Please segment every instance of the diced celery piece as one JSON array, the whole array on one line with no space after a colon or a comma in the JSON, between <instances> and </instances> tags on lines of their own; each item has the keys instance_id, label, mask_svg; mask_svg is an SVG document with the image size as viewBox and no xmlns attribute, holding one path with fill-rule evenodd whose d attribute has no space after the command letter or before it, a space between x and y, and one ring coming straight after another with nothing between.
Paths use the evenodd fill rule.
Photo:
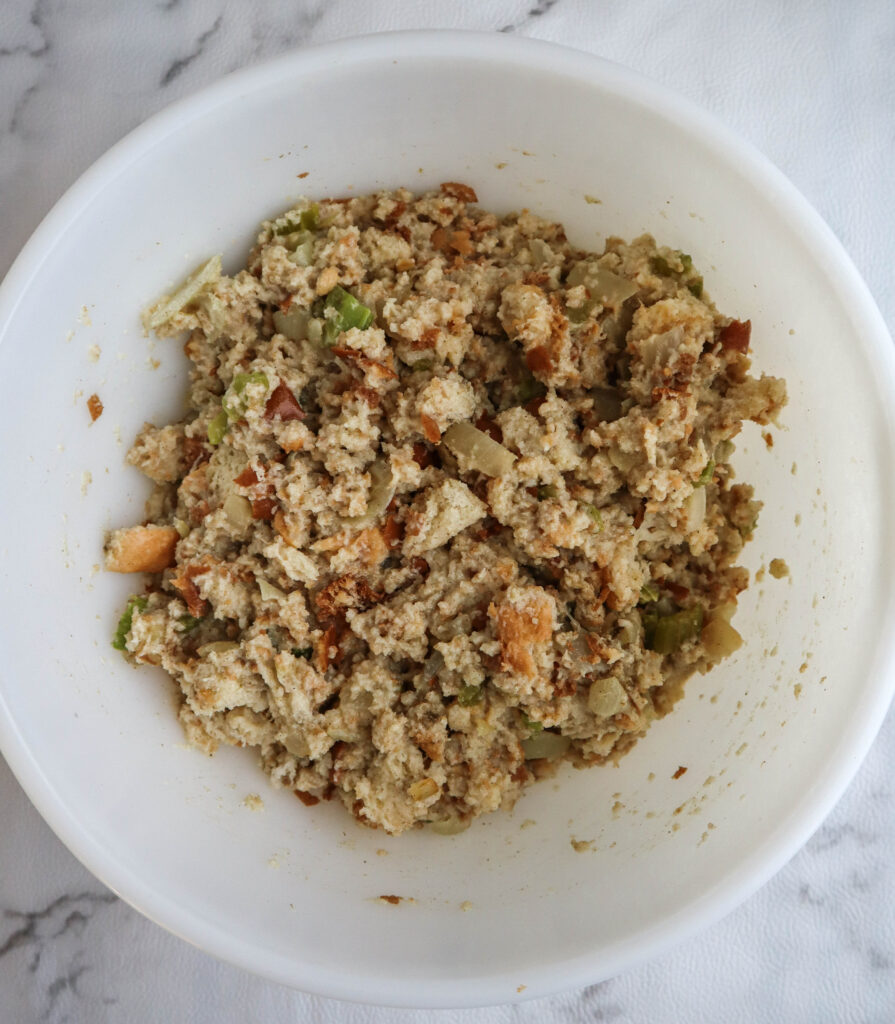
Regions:
<instances>
[{"instance_id":1,"label":"diced celery piece","mask_svg":"<svg viewBox=\"0 0 895 1024\"><path fill-rule=\"evenodd\" d=\"M467 707L475 705L481 702L483 698L482 686L468 685L463 685L458 692L457 702L460 706Z\"/></svg>"},{"instance_id":2,"label":"diced celery piece","mask_svg":"<svg viewBox=\"0 0 895 1024\"><path fill-rule=\"evenodd\" d=\"M143 596L135 595L130 597L124 611L120 617L112 643L113 648L120 651L127 651L126 640L132 626L135 611L143 612L147 607L148 599Z\"/></svg>"},{"instance_id":3,"label":"diced celery piece","mask_svg":"<svg viewBox=\"0 0 895 1024\"><path fill-rule=\"evenodd\" d=\"M582 509L592 520L597 526L598 530L602 530L603 526L603 519L600 511L597 507L590 503L579 500L579 504Z\"/></svg>"},{"instance_id":4,"label":"diced celery piece","mask_svg":"<svg viewBox=\"0 0 895 1024\"><path fill-rule=\"evenodd\" d=\"M281 236L290 235L299 230L308 231L316 231L319 226L319 207L317 203L312 203L298 214L297 219L289 219L275 230L275 236Z\"/></svg>"},{"instance_id":5,"label":"diced celery piece","mask_svg":"<svg viewBox=\"0 0 895 1024\"><path fill-rule=\"evenodd\" d=\"M695 482L695 486L698 487L703 486L711 482L715 468L715 464L714 460L710 459Z\"/></svg>"},{"instance_id":6,"label":"diced celery piece","mask_svg":"<svg viewBox=\"0 0 895 1024\"><path fill-rule=\"evenodd\" d=\"M269 382L265 373L256 371L248 373L237 373L222 400L222 406L229 422L234 422L240 419L245 413L248 407L248 400L244 393L249 385L259 385L268 390Z\"/></svg>"},{"instance_id":7,"label":"diced celery piece","mask_svg":"<svg viewBox=\"0 0 895 1024\"><path fill-rule=\"evenodd\" d=\"M686 642L698 636L702 628L704 616L704 611L701 605L695 605L690 608L682 609L668 615L659 615L655 613L643 613L644 629L644 641L646 648L664 655L673 654Z\"/></svg>"},{"instance_id":8,"label":"diced celery piece","mask_svg":"<svg viewBox=\"0 0 895 1024\"><path fill-rule=\"evenodd\" d=\"M526 369L525 374L519 384L517 391L517 397L519 404L525 405L532 400L545 394L546 390L543 384L539 381Z\"/></svg>"},{"instance_id":9,"label":"diced celery piece","mask_svg":"<svg viewBox=\"0 0 895 1024\"><path fill-rule=\"evenodd\" d=\"M208 423L207 434L209 443L216 446L220 444L228 430L229 426L229 421L226 413L223 409Z\"/></svg>"},{"instance_id":10,"label":"diced celery piece","mask_svg":"<svg viewBox=\"0 0 895 1024\"><path fill-rule=\"evenodd\" d=\"M663 256L657 255L650 259L650 268L657 274L661 276L671 276L673 273L671 266Z\"/></svg>"},{"instance_id":11,"label":"diced celery piece","mask_svg":"<svg viewBox=\"0 0 895 1024\"><path fill-rule=\"evenodd\" d=\"M373 312L342 287L337 285L326 297L324 304L324 310L333 310L336 315L327 315L324 326L324 340L330 345L334 344L341 332L354 328L365 330L371 326L374 318Z\"/></svg>"},{"instance_id":12,"label":"diced celery piece","mask_svg":"<svg viewBox=\"0 0 895 1024\"><path fill-rule=\"evenodd\" d=\"M299 220L300 227L304 230L309 231L316 231L320 225L319 222L319 207L317 203L312 203L306 209L301 212Z\"/></svg>"}]
</instances>

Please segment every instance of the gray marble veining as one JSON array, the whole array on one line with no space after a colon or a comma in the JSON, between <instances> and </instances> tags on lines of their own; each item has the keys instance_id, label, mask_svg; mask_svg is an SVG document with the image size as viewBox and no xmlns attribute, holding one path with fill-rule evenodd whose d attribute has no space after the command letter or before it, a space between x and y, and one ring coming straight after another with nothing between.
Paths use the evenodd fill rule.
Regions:
<instances>
[{"instance_id":1,"label":"gray marble veining","mask_svg":"<svg viewBox=\"0 0 895 1024\"><path fill-rule=\"evenodd\" d=\"M629 4L616 0L496 0L448 5L433 0L280 0L250 5L237 0L175 0L119 5L106 0L6 0L0 9L0 274L62 191L110 145L150 114L231 70L305 44L382 29L435 27L514 32L571 44L636 67L700 102L751 139L788 173L818 207L848 247L890 323L895 322L895 283L891 271L895 227L890 180L895 157L895 39L890 3L867 0L851 5L706 2ZM800 854L750 900L708 932L613 980L535 1003L447 1014L389 1011L339 1004L279 988L207 957L143 919L84 870L49 831L0 760L0 1024L37 1021L99 1024L150 1021L234 1022L303 1019L364 1022L455 1020L479 1024L603 1021L678 1024L683 1021L889 1022L895 1019L895 725L891 714L863 767L833 814Z\"/></svg>"}]
</instances>

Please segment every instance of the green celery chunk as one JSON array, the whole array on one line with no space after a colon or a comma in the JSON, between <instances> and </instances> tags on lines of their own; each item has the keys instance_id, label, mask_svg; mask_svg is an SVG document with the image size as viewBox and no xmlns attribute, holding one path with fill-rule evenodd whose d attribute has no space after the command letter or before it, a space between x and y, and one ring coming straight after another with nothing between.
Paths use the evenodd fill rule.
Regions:
<instances>
[{"instance_id":1,"label":"green celery chunk","mask_svg":"<svg viewBox=\"0 0 895 1024\"><path fill-rule=\"evenodd\" d=\"M590 298L579 306L575 307L566 307L565 311L567 319L573 324L577 325L585 322L589 317L595 308L600 304L597 299Z\"/></svg>"},{"instance_id":2,"label":"green celery chunk","mask_svg":"<svg viewBox=\"0 0 895 1024\"><path fill-rule=\"evenodd\" d=\"M256 371L249 373L237 373L222 400L222 406L229 422L234 422L240 419L245 413L248 407L248 401L244 393L249 384L255 384L262 385L265 389L269 388L269 382L265 373Z\"/></svg>"},{"instance_id":3,"label":"green celery chunk","mask_svg":"<svg viewBox=\"0 0 895 1024\"><path fill-rule=\"evenodd\" d=\"M517 400L520 405L524 405L536 398L543 396L546 392L545 386L539 381L526 369L525 374L519 383L517 390Z\"/></svg>"},{"instance_id":4,"label":"green celery chunk","mask_svg":"<svg viewBox=\"0 0 895 1024\"><path fill-rule=\"evenodd\" d=\"M457 702L460 706L467 707L475 705L481 702L483 698L482 686L469 685L465 685L460 688L457 698Z\"/></svg>"},{"instance_id":5,"label":"green celery chunk","mask_svg":"<svg viewBox=\"0 0 895 1024\"><path fill-rule=\"evenodd\" d=\"M531 735L534 735L542 731L543 725L541 722L529 719L522 711L521 716L524 727L528 730Z\"/></svg>"},{"instance_id":6,"label":"green celery chunk","mask_svg":"<svg viewBox=\"0 0 895 1024\"><path fill-rule=\"evenodd\" d=\"M715 448L715 457L716 463L725 463L730 459L736 447L733 442L725 439L719 442Z\"/></svg>"},{"instance_id":7,"label":"green celery chunk","mask_svg":"<svg viewBox=\"0 0 895 1024\"><path fill-rule=\"evenodd\" d=\"M582 509L592 520L597 526L599 531L603 529L603 519L599 509L591 503L580 501L579 502Z\"/></svg>"},{"instance_id":8,"label":"green celery chunk","mask_svg":"<svg viewBox=\"0 0 895 1024\"><path fill-rule=\"evenodd\" d=\"M227 413L223 409L208 423L207 434L209 443L216 446L220 444L228 430L229 424Z\"/></svg>"},{"instance_id":9,"label":"green celery chunk","mask_svg":"<svg viewBox=\"0 0 895 1024\"><path fill-rule=\"evenodd\" d=\"M661 276L670 276L674 273L667 260L663 256L657 255L650 259L650 266L653 272Z\"/></svg>"},{"instance_id":10,"label":"green celery chunk","mask_svg":"<svg viewBox=\"0 0 895 1024\"><path fill-rule=\"evenodd\" d=\"M319 207L317 203L313 203L300 213L299 224L302 229L308 231L316 231L320 225L319 220Z\"/></svg>"},{"instance_id":11,"label":"green celery chunk","mask_svg":"<svg viewBox=\"0 0 895 1024\"><path fill-rule=\"evenodd\" d=\"M319 207L317 203L313 203L299 213L298 220L288 220L282 225L275 230L275 236L282 236L288 235L300 230L309 231L316 231L320 225L319 222Z\"/></svg>"},{"instance_id":12,"label":"green celery chunk","mask_svg":"<svg viewBox=\"0 0 895 1024\"><path fill-rule=\"evenodd\" d=\"M660 615L654 612L643 613L644 633L644 643L646 648L662 655L673 654L686 642L698 636L703 626L704 611L701 605L695 605L690 608L683 609L667 615Z\"/></svg>"},{"instance_id":13,"label":"green celery chunk","mask_svg":"<svg viewBox=\"0 0 895 1024\"><path fill-rule=\"evenodd\" d=\"M557 485L549 484L538 485L537 492L537 500L540 501L558 497Z\"/></svg>"},{"instance_id":14,"label":"green celery chunk","mask_svg":"<svg viewBox=\"0 0 895 1024\"><path fill-rule=\"evenodd\" d=\"M688 277L693 271L693 260L689 254L681 252L676 253L681 265L681 270L677 271L665 257L657 255L650 259L650 266L654 273L664 277L677 276ZM685 282L688 289L694 297L701 298L703 293L703 278L697 274L690 280Z\"/></svg>"},{"instance_id":15,"label":"green celery chunk","mask_svg":"<svg viewBox=\"0 0 895 1024\"><path fill-rule=\"evenodd\" d=\"M148 601L146 597L135 595L130 597L124 611L120 617L112 643L113 648L120 651L127 651L126 640L132 626L135 611L143 612L146 608Z\"/></svg>"},{"instance_id":16,"label":"green celery chunk","mask_svg":"<svg viewBox=\"0 0 895 1024\"><path fill-rule=\"evenodd\" d=\"M333 310L335 314L326 317L324 329L324 341L330 345L334 344L341 332L354 328L365 330L373 324L374 315L372 310L364 305L349 292L337 285L327 296L323 305L325 310Z\"/></svg>"},{"instance_id":17,"label":"green celery chunk","mask_svg":"<svg viewBox=\"0 0 895 1024\"><path fill-rule=\"evenodd\" d=\"M660 590L654 583L650 582L643 585L640 592L640 601L644 603L654 602L658 600L660 596Z\"/></svg>"},{"instance_id":18,"label":"green celery chunk","mask_svg":"<svg viewBox=\"0 0 895 1024\"><path fill-rule=\"evenodd\" d=\"M711 482L715 468L715 461L710 459L695 482L695 487L703 486Z\"/></svg>"},{"instance_id":19,"label":"green celery chunk","mask_svg":"<svg viewBox=\"0 0 895 1024\"><path fill-rule=\"evenodd\" d=\"M262 372L257 371L248 373L241 372L236 374L233 379L230 389L237 395L242 395L246 388L250 384L258 384L269 388L269 382L267 376Z\"/></svg>"},{"instance_id":20,"label":"green celery chunk","mask_svg":"<svg viewBox=\"0 0 895 1024\"><path fill-rule=\"evenodd\" d=\"M181 632L187 633L193 631L201 624L202 620L189 614L178 617L178 627Z\"/></svg>"}]
</instances>

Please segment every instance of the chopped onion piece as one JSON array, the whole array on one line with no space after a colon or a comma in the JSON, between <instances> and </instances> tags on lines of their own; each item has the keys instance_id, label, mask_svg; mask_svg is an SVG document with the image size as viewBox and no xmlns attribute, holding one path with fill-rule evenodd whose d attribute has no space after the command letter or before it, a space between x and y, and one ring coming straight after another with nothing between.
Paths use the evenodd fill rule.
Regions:
<instances>
[{"instance_id":1,"label":"chopped onion piece","mask_svg":"<svg viewBox=\"0 0 895 1024\"><path fill-rule=\"evenodd\" d=\"M596 717L603 718L611 717L626 708L628 704L628 697L624 688L615 676L607 676L596 680L592 683L588 692L588 708Z\"/></svg>"},{"instance_id":2,"label":"chopped onion piece","mask_svg":"<svg viewBox=\"0 0 895 1024\"><path fill-rule=\"evenodd\" d=\"M533 266L537 268L549 262L553 254L551 248L544 240L537 238L533 238L529 243L529 248L531 253Z\"/></svg>"},{"instance_id":3,"label":"chopped onion piece","mask_svg":"<svg viewBox=\"0 0 895 1024\"><path fill-rule=\"evenodd\" d=\"M278 600L285 599L286 595L282 590L268 582L266 579L260 578L257 581L260 594L263 600Z\"/></svg>"},{"instance_id":4,"label":"chopped onion piece","mask_svg":"<svg viewBox=\"0 0 895 1024\"><path fill-rule=\"evenodd\" d=\"M611 446L608 453L609 460L616 469L623 473L629 472L638 463L638 456L634 453L623 452L615 446Z\"/></svg>"},{"instance_id":5,"label":"chopped onion piece","mask_svg":"<svg viewBox=\"0 0 895 1024\"><path fill-rule=\"evenodd\" d=\"M704 486L697 486L687 500L685 504L686 514L686 532L691 533L698 531L704 524L706 513L706 490Z\"/></svg>"},{"instance_id":6,"label":"chopped onion piece","mask_svg":"<svg viewBox=\"0 0 895 1024\"><path fill-rule=\"evenodd\" d=\"M516 461L516 457L508 449L468 422L459 422L449 427L442 437L442 441L457 458L463 472L480 471L491 477L498 477L508 472Z\"/></svg>"},{"instance_id":7,"label":"chopped onion piece","mask_svg":"<svg viewBox=\"0 0 895 1024\"><path fill-rule=\"evenodd\" d=\"M220 255L215 255L201 266L171 295L166 295L153 305L144 311L142 318L146 331L158 329L166 323L212 285L218 281L221 276L222 268Z\"/></svg>"},{"instance_id":8,"label":"chopped onion piece","mask_svg":"<svg viewBox=\"0 0 895 1024\"><path fill-rule=\"evenodd\" d=\"M412 800L417 801L430 799L438 794L440 788L437 782L428 776L411 784L408 788L407 792Z\"/></svg>"},{"instance_id":9,"label":"chopped onion piece","mask_svg":"<svg viewBox=\"0 0 895 1024\"><path fill-rule=\"evenodd\" d=\"M540 759L544 758L553 759L560 757L568 750L571 740L566 736L547 731L542 731L521 742L521 746L526 760Z\"/></svg>"},{"instance_id":10,"label":"chopped onion piece","mask_svg":"<svg viewBox=\"0 0 895 1024\"><path fill-rule=\"evenodd\" d=\"M235 641L215 641L204 644L197 649L197 654L201 657L205 657L211 654L223 654L240 647L239 643Z\"/></svg>"},{"instance_id":11,"label":"chopped onion piece","mask_svg":"<svg viewBox=\"0 0 895 1024\"><path fill-rule=\"evenodd\" d=\"M722 619L726 622L730 622L737 609L737 605L736 601L729 601L714 607L711 611L711 619Z\"/></svg>"},{"instance_id":12,"label":"chopped onion piece","mask_svg":"<svg viewBox=\"0 0 895 1024\"><path fill-rule=\"evenodd\" d=\"M710 662L718 661L733 653L741 647L743 642L742 637L733 626L721 616L711 618L702 630L701 639Z\"/></svg>"},{"instance_id":13,"label":"chopped onion piece","mask_svg":"<svg viewBox=\"0 0 895 1024\"><path fill-rule=\"evenodd\" d=\"M314 261L314 235L310 232L303 231L298 234L293 252L290 253L287 258L293 263L302 267L308 267L312 265Z\"/></svg>"},{"instance_id":14,"label":"chopped onion piece","mask_svg":"<svg viewBox=\"0 0 895 1024\"><path fill-rule=\"evenodd\" d=\"M342 525L355 528L365 527L374 523L383 515L394 496L395 486L389 461L382 459L378 459L368 468L371 480L366 512L361 515L352 517L343 517Z\"/></svg>"},{"instance_id":15,"label":"chopped onion piece","mask_svg":"<svg viewBox=\"0 0 895 1024\"><path fill-rule=\"evenodd\" d=\"M641 626L641 616L634 608L623 617L618 620L619 630L615 639L615 645L625 647L631 645L637 640L640 634Z\"/></svg>"},{"instance_id":16,"label":"chopped onion piece","mask_svg":"<svg viewBox=\"0 0 895 1024\"><path fill-rule=\"evenodd\" d=\"M324 324L322 320L318 318L312 318L308 324L308 340L318 345L323 343L323 332Z\"/></svg>"},{"instance_id":17,"label":"chopped onion piece","mask_svg":"<svg viewBox=\"0 0 895 1024\"><path fill-rule=\"evenodd\" d=\"M309 325L312 317L308 310L299 307L285 312L278 310L273 313L273 321L276 331L294 342L301 341L309 337Z\"/></svg>"},{"instance_id":18,"label":"chopped onion piece","mask_svg":"<svg viewBox=\"0 0 895 1024\"><path fill-rule=\"evenodd\" d=\"M453 835L461 833L469 828L470 824L470 820L459 818L452 818L439 821L433 821L429 823L429 830L434 833L440 835Z\"/></svg>"},{"instance_id":19,"label":"chopped onion piece","mask_svg":"<svg viewBox=\"0 0 895 1024\"><path fill-rule=\"evenodd\" d=\"M294 756L300 758L308 757L310 753L310 749L306 739L301 733L293 733L286 736L282 742L287 751Z\"/></svg>"},{"instance_id":20,"label":"chopped onion piece","mask_svg":"<svg viewBox=\"0 0 895 1024\"><path fill-rule=\"evenodd\" d=\"M574 265L567 278L566 284L568 288L584 285L588 292L590 299L604 305L616 308L637 292L637 285L628 279L603 268L592 261L584 260Z\"/></svg>"},{"instance_id":21,"label":"chopped onion piece","mask_svg":"<svg viewBox=\"0 0 895 1024\"><path fill-rule=\"evenodd\" d=\"M238 530L243 530L252 524L252 509L251 502L246 498L231 492L227 495L222 506L229 523Z\"/></svg>"}]
</instances>

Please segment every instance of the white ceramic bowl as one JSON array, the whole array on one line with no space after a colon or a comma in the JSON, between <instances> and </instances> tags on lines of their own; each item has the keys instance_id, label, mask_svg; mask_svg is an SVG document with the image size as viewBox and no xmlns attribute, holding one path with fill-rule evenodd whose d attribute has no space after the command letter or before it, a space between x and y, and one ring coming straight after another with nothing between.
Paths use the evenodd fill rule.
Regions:
<instances>
[{"instance_id":1,"label":"white ceramic bowl","mask_svg":"<svg viewBox=\"0 0 895 1024\"><path fill-rule=\"evenodd\" d=\"M832 234L798 194L762 157L689 103L625 70L571 50L498 35L422 33L374 36L306 50L233 76L152 119L105 155L59 202L21 254L0 293L2 537L0 744L17 777L52 828L90 869L146 915L204 949L265 976L321 994L400 1005L472 1005L538 995L608 977L724 914L776 871L821 822L857 768L888 706L893 688L893 359L890 340L864 285ZM618 767L568 772L533 788L512 814L497 814L453 838L417 833L394 839L357 827L339 805L304 808L288 793L273 791L246 751L226 750L209 760L185 747L163 676L129 668L108 643L132 581L98 572L104 529L140 520L147 483L122 458L142 421L168 422L181 411L186 365L177 345L143 338L137 312L207 255L223 250L231 270L241 266L257 223L303 193L328 196L403 184L419 189L449 179L471 182L486 207L503 211L526 206L564 222L573 241L593 249L608 232L630 237L645 230L692 254L721 310L752 319L756 369L786 377L791 399L771 451L755 429L745 432L736 464L742 478L755 483L766 507L745 561L753 569L783 556L792 575L753 583L736 619L747 645L709 675L691 680L685 700ZM84 399L95 391L106 405L102 418L90 426ZM253 814L241 802L260 792L266 809ZM385 893L409 898L397 907L376 899ZM576 853L572 840L594 840L593 850Z\"/></svg>"}]
</instances>

